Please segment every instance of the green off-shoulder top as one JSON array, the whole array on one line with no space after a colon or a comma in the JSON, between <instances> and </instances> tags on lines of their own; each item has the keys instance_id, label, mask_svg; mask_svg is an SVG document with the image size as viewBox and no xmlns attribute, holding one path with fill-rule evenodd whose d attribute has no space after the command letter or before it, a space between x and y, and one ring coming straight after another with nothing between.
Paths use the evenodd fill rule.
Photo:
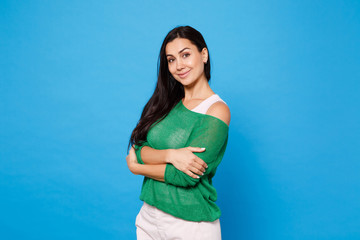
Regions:
<instances>
[{"instance_id":1,"label":"green off-shoulder top","mask_svg":"<svg viewBox=\"0 0 360 240\"><path fill-rule=\"evenodd\" d=\"M219 218L221 214L219 207L214 203L217 199L217 194L216 190L212 184L212 180L223 157L227 144L229 127L225 122L213 116L195 112L186 108L180 100L164 119L152 125L147 135L147 139L141 146L135 145L135 150L138 162L144 164L141 158L141 149L145 146L160 150L165 149L176 149L190 146L195 147L205 147L206 151L198 153L193 153L206 162L208 166L203 176L197 179L193 178L181 171L177 169L171 164L167 164L164 178L165 182L159 181L146 177L144 179L141 191L140 198L142 201L176 217L186 220L193 221L213 221Z\"/></svg>"}]
</instances>

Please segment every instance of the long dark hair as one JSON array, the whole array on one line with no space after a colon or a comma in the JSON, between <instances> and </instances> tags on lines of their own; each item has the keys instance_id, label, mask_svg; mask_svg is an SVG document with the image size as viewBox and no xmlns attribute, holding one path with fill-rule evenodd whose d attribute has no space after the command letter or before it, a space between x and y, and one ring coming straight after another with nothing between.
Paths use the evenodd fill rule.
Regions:
<instances>
[{"instance_id":1,"label":"long dark hair","mask_svg":"<svg viewBox=\"0 0 360 240\"><path fill-rule=\"evenodd\" d=\"M177 38L182 38L187 39L195 45L200 53L204 47L208 49L204 39L201 33L195 29L189 26L180 26L171 30L166 36L162 44L158 58L157 69L157 84L153 94L143 109L140 119L132 133L129 142L128 149L129 151L130 146L134 144L140 146L146 141L147 133L154 123L161 121L184 96L184 90L183 85L176 80L169 71L168 66L165 49L167 44ZM210 54L208 54L208 59L204 66L204 70L207 81L210 82Z\"/></svg>"}]
</instances>

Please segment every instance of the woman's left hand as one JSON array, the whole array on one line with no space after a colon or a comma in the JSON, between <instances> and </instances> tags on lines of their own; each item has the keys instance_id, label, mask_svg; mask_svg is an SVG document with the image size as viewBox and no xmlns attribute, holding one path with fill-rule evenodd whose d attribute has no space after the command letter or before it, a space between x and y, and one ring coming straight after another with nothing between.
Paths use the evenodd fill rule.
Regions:
<instances>
[{"instance_id":1,"label":"woman's left hand","mask_svg":"<svg viewBox=\"0 0 360 240\"><path fill-rule=\"evenodd\" d=\"M136 174L136 169L137 165L139 165L139 163L137 161L137 159L134 147L132 146L127 157L126 158L127 163L128 167L132 173Z\"/></svg>"}]
</instances>

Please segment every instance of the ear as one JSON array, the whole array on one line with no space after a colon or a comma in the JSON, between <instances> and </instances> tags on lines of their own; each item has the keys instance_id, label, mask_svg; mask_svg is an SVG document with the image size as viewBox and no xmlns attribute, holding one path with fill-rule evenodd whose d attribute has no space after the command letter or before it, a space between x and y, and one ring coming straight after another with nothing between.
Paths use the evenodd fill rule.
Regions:
<instances>
[{"instance_id":1,"label":"ear","mask_svg":"<svg viewBox=\"0 0 360 240\"><path fill-rule=\"evenodd\" d=\"M206 64L208 60L208 52L207 48L204 47L202 50L201 54L202 56L203 63L205 63Z\"/></svg>"}]
</instances>

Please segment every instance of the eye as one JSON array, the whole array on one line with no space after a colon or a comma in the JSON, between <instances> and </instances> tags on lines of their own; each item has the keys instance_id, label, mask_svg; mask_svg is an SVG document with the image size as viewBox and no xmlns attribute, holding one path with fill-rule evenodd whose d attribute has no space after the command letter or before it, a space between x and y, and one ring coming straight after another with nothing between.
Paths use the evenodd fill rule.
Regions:
<instances>
[{"instance_id":1,"label":"eye","mask_svg":"<svg viewBox=\"0 0 360 240\"><path fill-rule=\"evenodd\" d=\"M168 59L169 64L170 63L173 62L174 59Z\"/></svg>"},{"instance_id":2,"label":"eye","mask_svg":"<svg viewBox=\"0 0 360 240\"><path fill-rule=\"evenodd\" d=\"M183 56L183 57L187 57L191 55L189 53L185 53Z\"/></svg>"}]
</instances>

